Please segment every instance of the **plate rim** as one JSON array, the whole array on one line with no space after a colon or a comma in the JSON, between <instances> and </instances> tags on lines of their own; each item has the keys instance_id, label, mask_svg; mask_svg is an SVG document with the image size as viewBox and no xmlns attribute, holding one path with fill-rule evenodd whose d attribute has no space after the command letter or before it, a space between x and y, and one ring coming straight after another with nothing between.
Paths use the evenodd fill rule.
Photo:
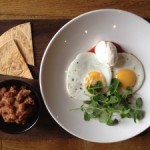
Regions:
<instances>
[{"instance_id":1,"label":"plate rim","mask_svg":"<svg viewBox=\"0 0 150 150\"><path fill-rule=\"evenodd\" d=\"M87 12L86 12L75 17L69 21L64 24L54 35L50 40L46 48L42 57L41 63L40 66L39 77L40 89L41 93L44 103L44 104L46 107L46 108L50 115L62 129L66 131L70 134L78 138L89 142L100 143L114 143L124 141L128 139L130 139L140 134L149 128L150 125L146 128L137 134L137 133L127 138L126 138L119 140L113 140L108 142L106 141L101 142L99 139L99 141L97 140L89 140L85 138L81 137L77 135L73 132L69 130L58 121L54 116L48 107L47 103L45 99L45 97L43 93L42 86L42 71L43 69L42 65L43 67L45 57L49 50L49 48L52 43L62 30L65 28L71 23L77 20L77 19L90 14L100 12L108 12L108 11L112 12L125 13L129 15L133 15L132 16L137 18L141 20L142 21L143 21L149 25L150 25L150 23L146 20L140 16L136 14L125 10L117 9L96 9L98 10L94 10Z\"/></svg>"}]
</instances>

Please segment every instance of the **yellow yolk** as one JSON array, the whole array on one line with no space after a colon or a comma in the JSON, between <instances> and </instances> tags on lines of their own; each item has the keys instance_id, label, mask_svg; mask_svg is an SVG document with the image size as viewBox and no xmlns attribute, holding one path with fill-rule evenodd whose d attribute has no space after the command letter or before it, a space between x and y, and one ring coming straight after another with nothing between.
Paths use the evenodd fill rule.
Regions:
<instances>
[{"instance_id":1,"label":"yellow yolk","mask_svg":"<svg viewBox=\"0 0 150 150\"><path fill-rule=\"evenodd\" d=\"M105 87L106 84L104 76L99 72L94 71L89 73L88 73L86 77L84 79L84 85L86 89L88 86L94 85L97 81L101 81L104 87Z\"/></svg>"},{"instance_id":2,"label":"yellow yolk","mask_svg":"<svg viewBox=\"0 0 150 150\"><path fill-rule=\"evenodd\" d=\"M135 85L136 81L136 75L132 70L128 69L123 69L119 70L120 71L116 74L116 78L120 81L121 85L123 88L132 87Z\"/></svg>"}]
</instances>

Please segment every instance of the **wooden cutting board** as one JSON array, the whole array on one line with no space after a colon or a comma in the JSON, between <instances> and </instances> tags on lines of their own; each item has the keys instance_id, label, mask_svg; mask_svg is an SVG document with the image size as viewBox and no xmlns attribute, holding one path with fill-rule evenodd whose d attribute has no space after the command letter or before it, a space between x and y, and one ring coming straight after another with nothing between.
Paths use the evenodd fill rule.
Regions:
<instances>
[{"instance_id":1,"label":"wooden cutting board","mask_svg":"<svg viewBox=\"0 0 150 150\"><path fill-rule=\"evenodd\" d=\"M65 23L69 21L70 20L18 20L12 20L8 21L0 21L0 35L12 27L22 23L31 22L32 30L33 43L35 59L35 66L29 66L30 69L33 75L34 79L32 82L32 80L22 79L31 84L40 92L39 85L39 73L41 60L46 47L53 36ZM37 123L32 129L25 133L17 134L19 135L13 134L7 134L5 133L0 131L0 139L23 139L27 140L34 139L48 139L62 137L67 138L65 137L70 137L71 135L64 131L52 118L47 111L43 103L42 97L41 99L42 105L42 109L39 121ZM7 79L13 78L15 77L11 77L0 75L0 81Z\"/></svg>"},{"instance_id":2,"label":"wooden cutting board","mask_svg":"<svg viewBox=\"0 0 150 150\"><path fill-rule=\"evenodd\" d=\"M34 79L32 82L32 80L22 79L30 83L40 92L39 85L39 72L41 60L46 47L53 36L65 23L69 21L70 20L63 19L61 20L19 20L0 21L0 35L7 30L17 25L22 23L31 22L32 28L33 44L34 48L35 62L35 66L29 66L30 69L33 75ZM69 138L75 138L75 137L71 135L61 128L53 119L49 114L44 105L42 98L41 99L42 105L42 109L39 121L37 123L32 129L27 132L19 134L7 134L3 132L0 131L0 139L20 139L24 140L39 139L53 139L64 138L62 139ZM4 76L0 75L0 81L11 78L14 78L12 77ZM150 128L143 133L145 134L150 131Z\"/></svg>"}]
</instances>

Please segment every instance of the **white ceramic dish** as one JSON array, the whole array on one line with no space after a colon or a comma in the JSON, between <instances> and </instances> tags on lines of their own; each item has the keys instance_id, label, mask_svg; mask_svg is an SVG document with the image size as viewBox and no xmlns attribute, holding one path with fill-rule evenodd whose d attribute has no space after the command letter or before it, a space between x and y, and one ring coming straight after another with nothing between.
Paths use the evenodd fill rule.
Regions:
<instances>
[{"instance_id":1,"label":"white ceramic dish","mask_svg":"<svg viewBox=\"0 0 150 150\"><path fill-rule=\"evenodd\" d=\"M48 110L51 115L59 125L67 131L75 136L88 141L104 143L115 142L124 140L133 137L142 132L148 128L150 124L150 96L149 92L150 78L146 78L150 76L150 68L149 70L150 62L150 24L140 17L131 13L125 11L112 9L105 9L103 10L98 10L86 13L81 15L70 21L61 28L55 35L51 40L47 47L45 52L41 63L40 74L40 86L42 95L46 106ZM121 120L120 124L115 126L108 126L104 124L98 122L98 120L93 120L89 122L84 121L83 117L83 113L79 110L80 111L70 111L70 109L80 107L81 103L74 100L70 98L66 91L65 79L66 75L65 71L67 70L69 64L75 57L78 53L87 51L98 43L101 40L114 41L123 47L127 52L131 52L140 59L143 64L145 71L146 76L145 81L142 87L138 92L142 97L144 101L144 106L143 108L146 112L145 118L140 122L134 123L132 119L125 119Z\"/></svg>"}]
</instances>

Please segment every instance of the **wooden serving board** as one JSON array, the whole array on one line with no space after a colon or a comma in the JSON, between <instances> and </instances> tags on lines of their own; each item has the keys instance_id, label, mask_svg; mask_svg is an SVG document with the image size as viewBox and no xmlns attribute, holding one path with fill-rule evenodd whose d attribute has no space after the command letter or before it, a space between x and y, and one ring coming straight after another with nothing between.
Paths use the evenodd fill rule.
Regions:
<instances>
[{"instance_id":1,"label":"wooden serving board","mask_svg":"<svg viewBox=\"0 0 150 150\"><path fill-rule=\"evenodd\" d=\"M34 51L35 59L35 66L29 66L34 78L34 80L21 79L32 84L40 93L39 84L39 72L41 60L46 47L53 36L65 23L69 21L70 20L64 19L60 20L18 20L0 21L0 35L12 27L22 23L31 22ZM41 114L39 120L35 126L30 130L24 133L18 134L8 134L0 131L0 138L1 140L10 139L28 140L35 139L50 139L48 140L54 139L58 139L75 138L75 137L71 135L61 128L53 119L49 114L44 105L42 98L41 97L42 107ZM13 77L0 75L0 81L7 79L11 79L15 77ZM140 136L150 133L150 129L149 129L144 132L144 134L140 134Z\"/></svg>"},{"instance_id":2,"label":"wooden serving board","mask_svg":"<svg viewBox=\"0 0 150 150\"><path fill-rule=\"evenodd\" d=\"M29 66L30 69L34 78L34 80L22 79L20 80L25 80L25 81L30 83L31 84L40 92L39 85L39 73L41 60L46 47L53 36L65 23L69 21L70 20L18 20L12 20L8 21L0 21L0 35L12 27L22 23L31 22L32 30L33 43L35 59L35 66ZM7 134L3 132L0 131L0 139L23 139L27 140L34 139L48 139L61 137L65 138L66 137L70 137L71 135L64 131L52 118L47 111L43 103L43 101L41 97L42 107L40 118L36 125L30 130L24 133L18 134ZM13 77L0 75L0 81L7 79L11 79L15 77Z\"/></svg>"}]
</instances>

